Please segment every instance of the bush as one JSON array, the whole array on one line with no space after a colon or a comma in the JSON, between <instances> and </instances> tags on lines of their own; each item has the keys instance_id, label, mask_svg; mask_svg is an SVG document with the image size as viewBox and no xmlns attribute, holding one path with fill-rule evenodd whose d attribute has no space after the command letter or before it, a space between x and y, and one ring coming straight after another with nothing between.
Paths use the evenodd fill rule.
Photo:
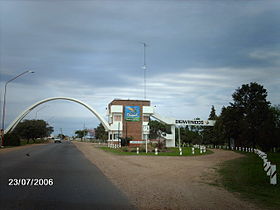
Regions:
<instances>
[{"instance_id":1,"label":"bush","mask_svg":"<svg viewBox=\"0 0 280 210\"><path fill-rule=\"evenodd\" d=\"M4 137L4 146L19 146L20 144L20 139L18 135L13 133L7 133L9 134L5 134Z\"/></svg>"},{"instance_id":2,"label":"bush","mask_svg":"<svg viewBox=\"0 0 280 210\"><path fill-rule=\"evenodd\" d=\"M158 141L158 143L154 146L159 149L160 149L160 150L165 148L165 142L163 141Z\"/></svg>"},{"instance_id":3,"label":"bush","mask_svg":"<svg viewBox=\"0 0 280 210\"><path fill-rule=\"evenodd\" d=\"M121 139L121 146L129 146L129 144L132 139L132 137L127 137L123 138L119 138Z\"/></svg>"},{"instance_id":4,"label":"bush","mask_svg":"<svg viewBox=\"0 0 280 210\"><path fill-rule=\"evenodd\" d=\"M146 152L146 150L145 146L141 146L139 149L139 152Z\"/></svg>"}]
</instances>

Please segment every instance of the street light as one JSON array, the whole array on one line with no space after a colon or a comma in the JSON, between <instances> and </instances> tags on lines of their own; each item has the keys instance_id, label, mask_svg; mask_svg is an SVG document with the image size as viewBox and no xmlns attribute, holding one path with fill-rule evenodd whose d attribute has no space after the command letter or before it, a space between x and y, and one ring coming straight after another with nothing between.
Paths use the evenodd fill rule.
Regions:
<instances>
[{"instance_id":1,"label":"street light","mask_svg":"<svg viewBox=\"0 0 280 210\"><path fill-rule=\"evenodd\" d=\"M3 104L2 119L2 140L1 144L3 147L4 141L4 129L5 115L6 99L7 86L8 84L9 83L21 76L27 73L35 73L32 71L28 70L16 76L9 80L5 83L4 96Z\"/></svg>"}]
</instances>

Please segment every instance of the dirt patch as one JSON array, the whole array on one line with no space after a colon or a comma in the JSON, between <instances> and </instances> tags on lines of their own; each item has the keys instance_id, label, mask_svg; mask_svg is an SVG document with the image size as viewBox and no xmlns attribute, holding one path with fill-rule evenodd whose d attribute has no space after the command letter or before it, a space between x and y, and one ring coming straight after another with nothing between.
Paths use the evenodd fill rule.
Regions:
<instances>
[{"instance_id":1,"label":"dirt patch","mask_svg":"<svg viewBox=\"0 0 280 210\"><path fill-rule=\"evenodd\" d=\"M103 151L95 147L92 143L74 142L78 149L83 152L86 157L93 163L117 186L125 193L134 205L141 209L259 209L251 203L241 200L233 194L218 186L208 185L216 182L218 178L215 168L217 168L219 163L228 160L243 156L230 151L214 150L214 154L201 156L187 157L188 156L178 157L150 156L125 156L115 155Z\"/></svg>"}]
</instances>

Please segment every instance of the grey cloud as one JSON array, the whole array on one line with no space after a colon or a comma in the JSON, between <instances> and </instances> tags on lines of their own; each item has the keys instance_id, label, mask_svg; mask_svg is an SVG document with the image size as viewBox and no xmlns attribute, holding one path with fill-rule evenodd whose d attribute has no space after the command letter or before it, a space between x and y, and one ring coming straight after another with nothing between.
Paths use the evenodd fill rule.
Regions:
<instances>
[{"instance_id":1,"label":"grey cloud","mask_svg":"<svg viewBox=\"0 0 280 210\"><path fill-rule=\"evenodd\" d=\"M19 112L22 108L43 98L60 95L76 97L90 103L94 103L95 107L103 107L114 98L143 98L143 47L139 42L147 41L147 81L148 95L151 100L163 107L162 111L166 112L173 102L184 107L186 116L192 112L203 113L207 118L210 104L221 106L228 103L235 88L246 82L256 81L265 85L270 92L269 99L275 104L279 99L279 64L278 60L280 30L279 25L279 13L280 3L273 1L230 1L224 2L216 1L90 1L0 1L0 46L1 88L5 81L27 69L35 70L35 75L27 75L13 82L9 88L10 98L9 105ZM172 108L173 115L179 114ZM201 105L196 108L187 106ZM16 88L22 88L17 93Z\"/></svg>"}]
</instances>

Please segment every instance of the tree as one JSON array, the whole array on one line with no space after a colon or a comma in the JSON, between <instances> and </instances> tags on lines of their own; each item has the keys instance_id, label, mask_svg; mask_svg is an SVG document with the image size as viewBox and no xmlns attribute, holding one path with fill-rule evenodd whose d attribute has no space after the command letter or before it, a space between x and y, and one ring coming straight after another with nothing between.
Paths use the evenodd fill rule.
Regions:
<instances>
[{"instance_id":1,"label":"tree","mask_svg":"<svg viewBox=\"0 0 280 210\"><path fill-rule=\"evenodd\" d=\"M256 83L249 83L251 84L246 84L236 90L236 92L232 95L234 102L229 104L233 110L234 114L237 114L239 118L238 128L240 132L240 134L237 139L245 146L253 146L254 148L258 145L263 144L266 140L267 135L265 129L265 124L267 124L270 117L270 113L269 108L270 102L266 100L267 95L267 91L260 85Z\"/></svg>"},{"instance_id":2,"label":"tree","mask_svg":"<svg viewBox=\"0 0 280 210\"><path fill-rule=\"evenodd\" d=\"M108 139L108 132L106 132L104 127L101 122L97 127L98 128L93 129L95 130L95 135L96 139L102 140L104 141Z\"/></svg>"},{"instance_id":3,"label":"tree","mask_svg":"<svg viewBox=\"0 0 280 210\"><path fill-rule=\"evenodd\" d=\"M149 123L150 132L149 135L149 139L156 139L160 138L162 133L171 133L171 129L170 126L167 125L156 120L150 120Z\"/></svg>"},{"instance_id":4,"label":"tree","mask_svg":"<svg viewBox=\"0 0 280 210\"><path fill-rule=\"evenodd\" d=\"M270 141L271 147L275 147L276 148L280 147L280 142L279 138L280 134L280 103L279 105L275 105L270 107L270 111L271 115L270 116L270 120L273 122L271 122L266 126L270 126L267 129L272 132L271 135Z\"/></svg>"},{"instance_id":5,"label":"tree","mask_svg":"<svg viewBox=\"0 0 280 210\"><path fill-rule=\"evenodd\" d=\"M75 137L83 139L87 134L89 132L85 129L83 130L76 130L75 133L77 136Z\"/></svg>"},{"instance_id":6,"label":"tree","mask_svg":"<svg viewBox=\"0 0 280 210\"><path fill-rule=\"evenodd\" d=\"M276 117L277 119L277 111L274 113L270 106L270 102L266 100L267 94L266 89L262 86L257 83L251 83L249 84L245 84L238 88L232 95L233 101L228 107L223 107L221 114L218 118L216 123L214 129L215 138L220 140L224 139L224 142L230 143L233 139L236 146L256 147L260 147L265 151L269 150L273 144L273 135L275 135L277 128Z\"/></svg>"},{"instance_id":7,"label":"tree","mask_svg":"<svg viewBox=\"0 0 280 210\"><path fill-rule=\"evenodd\" d=\"M240 130L240 116L238 112L233 107L229 106L227 107L223 107L221 113L220 117L218 117L218 118L213 129L214 131L215 139L216 143L220 144L228 142L228 146L230 146L231 139L236 140L238 137L241 131ZM235 144L237 143L236 141Z\"/></svg>"},{"instance_id":8,"label":"tree","mask_svg":"<svg viewBox=\"0 0 280 210\"><path fill-rule=\"evenodd\" d=\"M201 144L202 142L202 135L199 129L195 129L195 126L192 127L187 125L184 127L180 127L180 134L181 144L184 143L191 144ZM178 143L179 140L178 139L179 133L178 135L179 129L179 128L176 128L176 142Z\"/></svg>"},{"instance_id":9,"label":"tree","mask_svg":"<svg viewBox=\"0 0 280 210\"><path fill-rule=\"evenodd\" d=\"M216 140L215 137L216 139L214 132L214 128L212 127L204 127L203 132L202 130L203 142L205 144L215 144ZM208 120L217 120L218 116L217 118L216 111L213 105L212 104L210 115L209 114Z\"/></svg>"},{"instance_id":10,"label":"tree","mask_svg":"<svg viewBox=\"0 0 280 210\"><path fill-rule=\"evenodd\" d=\"M280 134L280 104L279 104L276 106L272 107L272 111L274 118L275 126L275 130L274 137L275 141L273 142L275 142L274 146L280 148L280 142L279 138Z\"/></svg>"},{"instance_id":11,"label":"tree","mask_svg":"<svg viewBox=\"0 0 280 210\"><path fill-rule=\"evenodd\" d=\"M14 133L18 135L22 138L27 139L27 143L29 143L29 140L32 139L34 143L35 141L35 139L50 136L50 135L53 131L53 127L49 126L48 123L43 120L24 120L24 121L19 123L16 128L15 127Z\"/></svg>"}]
</instances>

